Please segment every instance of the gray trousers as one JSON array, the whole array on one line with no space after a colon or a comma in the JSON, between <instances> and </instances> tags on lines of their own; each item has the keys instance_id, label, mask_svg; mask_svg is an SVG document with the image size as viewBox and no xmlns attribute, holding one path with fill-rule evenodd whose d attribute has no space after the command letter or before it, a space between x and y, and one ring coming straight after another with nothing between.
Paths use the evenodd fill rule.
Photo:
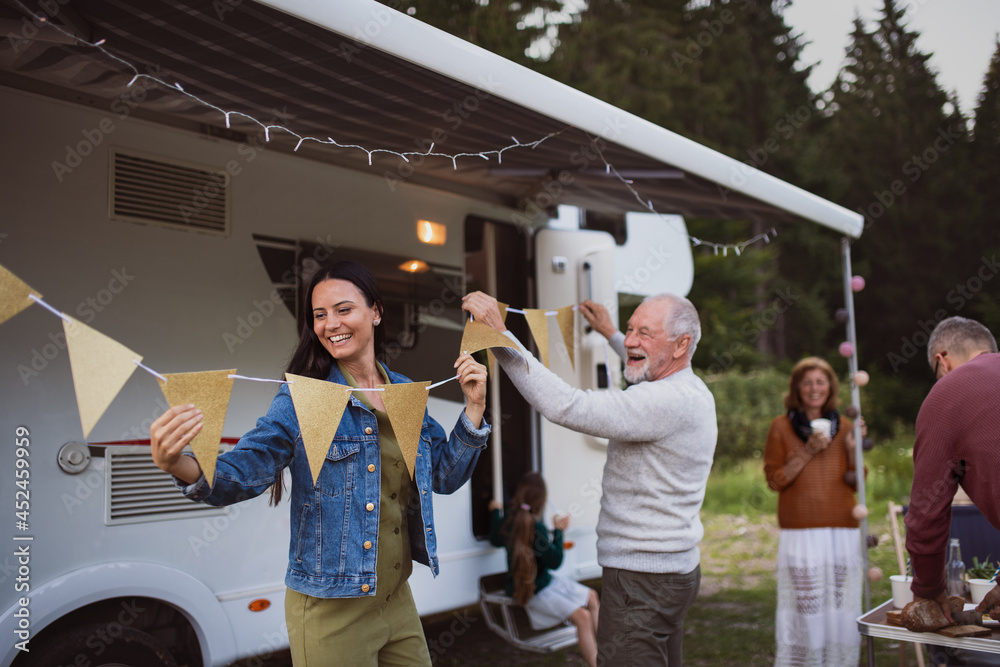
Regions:
<instances>
[{"instance_id":1,"label":"gray trousers","mask_svg":"<svg viewBox=\"0 0 1000 667\"><path fill-rule=\"evenodd\" d=\"M598 656L598 667L680 667L682 663L683 624L685 615L698 593L701 578L700 565L686 574L667 574L645 573L604 567L602 579L600 621L597 632Z\"/></svg>"}]
</instances>

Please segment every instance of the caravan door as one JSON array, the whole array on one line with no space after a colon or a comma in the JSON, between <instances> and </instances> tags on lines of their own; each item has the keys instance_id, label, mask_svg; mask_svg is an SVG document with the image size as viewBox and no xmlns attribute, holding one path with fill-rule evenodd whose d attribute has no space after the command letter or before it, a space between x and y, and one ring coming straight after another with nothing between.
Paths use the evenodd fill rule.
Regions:
<instances>
[{"instance_id":1,"label":"caravan door","mask_svg":"<svg viewBox=\"0 0 1000 667\"><path fill-rule=\"evenodd\" d=\"M553 309L591 299L607 307L613 322L620 322L619 309L627 309L622 319L645 297L664 292L686 295L692 287L694 271L690 239L681 216L628 213L615 233L619 239L607 232L590 229L544 229L535 234L535 271L538 308ZM572 516L567 539L575 544L566 553L565 573L580 579L600 576L596 552L596 526L600 508L601 486L607 441L566 429L539 418L539 467L546 479L551 513L568 513ZM574 364L559 342L562 338L552 318L550 322L550 368L575 387L595 391L621 391L621 362L602 335L588 329L583 316L575 315Z\"/></svg>"},{"instance_id":2,"label":"caravan door","mask_svg":"<svg viewBox=\"0 0 1000 667\"><path fill-rule=\"evenodd\" d=\"M600 507L602 475L608 441L561 427L540 417L539 434L539 466L548 487L549 514L569 514L571 519L565 540L573 545L566 550L563 573L576 579L592 578L601 575L596 552L596 528ZM618 320L618 296L615 285L615 239L604 231L543 229L535 235L535 269L538 307L551 310L590 299L607 307L614 322ZM620 391L620 360L600 334L588 328L585 320L578 312L575 316L574 358L571 362L554 318L550 318L550 368L567 382L583 390Z\"/></svg>"}]
</instances>

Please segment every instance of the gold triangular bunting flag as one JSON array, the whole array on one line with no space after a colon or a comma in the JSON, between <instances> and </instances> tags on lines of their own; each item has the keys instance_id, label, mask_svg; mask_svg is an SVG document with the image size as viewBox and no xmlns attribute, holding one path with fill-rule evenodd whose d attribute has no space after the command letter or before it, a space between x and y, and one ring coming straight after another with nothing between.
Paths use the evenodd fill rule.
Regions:
<instances>
[{"instance_id":1,"label":"gold triangular bunting flag","mask_svg":"<svg viewBox=\"0 0 1000 667\"><path fill-rule=\"evenodd\" d=\"M465 326L460 350L471 354L475 352L493 347L509 347L519 353L521 352L517 345L509 338L502 333L491 327L478 321L468 320Z\"/></svg>"},{"instance_id":2,"label":"gold triangular bunting flag","mask_svg":"<svg viewBox=\"0 0 1000 667\"><path fill-rule=\"evenodd\" d=\"M488 370L488 374L492 374L495 366L495 357L491 351L487 348L487 356L488 362L487 366ZM500 311L502 321L505 322L508 314L507 309L509 304L498 302L498 306Z\"/></svg>"},{"instance_id":3,"label":"gold triangular bunting flag","mask_svg":"<svg viewBox=\"0 0 1000 667\"><path fill-rule=\"evenodd\" d=\"M385 390L382 397L395 435L412 479L415 472L415 463L423 420L429 393L427 387L432 383L426 381L400 384L379 385Z\"/></svg>"},{"instance_id":4,"label":"gold triangular bunting flag","mask_svg":"<svg viewBox=\"0 0 1000 667\"><path fill-rule=\"evenodd\" d=\"M315 486L324 462L338 428L345 408L351 397L349 386L287 373L286 378L290 383L289 388L302 436L303 443Z\"/></svg>"},{"instance_id":5,"label":"gold triangular bunting flag","mask_svg":"<svg viewBox=\"0 0 1000 667\"><path fill-rule=\"evenodd\" d=\"M193 404L203 413L203 428L189 443L196 459L209 485L213 485L217 458L234 378L228 377L235 373L236 369L211 371L165 374L166 381L158 379L161 390L170 406Z\"/></svg>"},{"instance_id":6,"label":"gold triangular bunting flag","mask_svg":"<svg viewBox=\"0 0 1000 667\"><path fill-rule=\"evenodd\" d=\"M564 343L570 359L571 366L575 369L575 347L574 343L575 335L575 315L574 306L570 305L556 310L557 314L556 317Z\"/></svg>"},{"instance_id":7,"label":"gold triangular bunting flag","mask_svg":"<svg viewBox=\"0 0 1000 667\"><path fill-rule=\"evenodd\" d=\"M85 439L137 367L134 361L141 361L142 357L114 340L78 321L71 318L69 322L64 319L63 324L78 406Z\"/></svg>"},{"instance_id":8,"label":"gold triangular bunting flag","mask_svg":"<svg viewBox=\"0 0 1000 667\"><path fill-rule=\"evenodd\" d=\"M548 320L544 310L538 309L525 309L525 317L537 346L540 359L544 366L549 367L549 349Z\"/></svg>"},{"instance_id":9,"label":"gold triangular bunting flag","mask_svg":"<svg viewBox=\"0 0 1000 667\"><path fill-rule=\"evenodd\" d=\"M34 303L28 296L32 294L41 299L41 294L34 290L5 268L0 265L0 323L4 322Z\"/></svg>"}]
</instances>

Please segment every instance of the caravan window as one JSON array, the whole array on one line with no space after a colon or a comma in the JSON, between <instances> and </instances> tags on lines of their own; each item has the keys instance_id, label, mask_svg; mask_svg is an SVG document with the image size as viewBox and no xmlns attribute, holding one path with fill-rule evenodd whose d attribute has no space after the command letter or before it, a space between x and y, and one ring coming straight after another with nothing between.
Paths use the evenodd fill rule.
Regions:
<instances>
[{"instance_id":1,"label":"caravan window","mask_svg":"<svg viewBox=\"0 0 1000 667\"><path fill-rule=\"evenodd\" d=\"M464 324L460 301L466 286L461 268L428 263L417 257L405 257L351 248L326 246L318 243L255 235L259 255L267 273L300 327L309 310L302 312L302 301L310 279L321 266L332 261L347 259L360 262L370 269L380 285L385 303L384 325L386 342L385 356L388 367L417 381L429 380L435 382L446 379L453 374L453 363L458 356ZM464 401L460 386L455 381L435 389L433 396L447 400Z\"/></svg>"}]
</instances>

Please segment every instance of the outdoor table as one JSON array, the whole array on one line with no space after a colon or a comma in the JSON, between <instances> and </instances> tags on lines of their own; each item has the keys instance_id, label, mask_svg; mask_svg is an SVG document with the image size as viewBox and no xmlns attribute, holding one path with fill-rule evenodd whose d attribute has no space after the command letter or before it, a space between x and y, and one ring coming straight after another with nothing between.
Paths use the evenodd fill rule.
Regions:
<instances>
[{"instance_id":1,"label":"outdoor table","mask_svg":"<svg viewBox=\"0 0 1000 667\"><path fill-rule=\"evenodd\" d=\"M891 599L859 617L858 624L861 635L867 637L868 667L874 666L874 637L885 638L905 642L949 647L1000 654L1000 624L993 624L986 626L992 630L991 636L960 638L952 638L936 633L921 633L909 631L905 628L889 625L886 621L886 613L894 609Z\"/></svg>"}]
</instances>

